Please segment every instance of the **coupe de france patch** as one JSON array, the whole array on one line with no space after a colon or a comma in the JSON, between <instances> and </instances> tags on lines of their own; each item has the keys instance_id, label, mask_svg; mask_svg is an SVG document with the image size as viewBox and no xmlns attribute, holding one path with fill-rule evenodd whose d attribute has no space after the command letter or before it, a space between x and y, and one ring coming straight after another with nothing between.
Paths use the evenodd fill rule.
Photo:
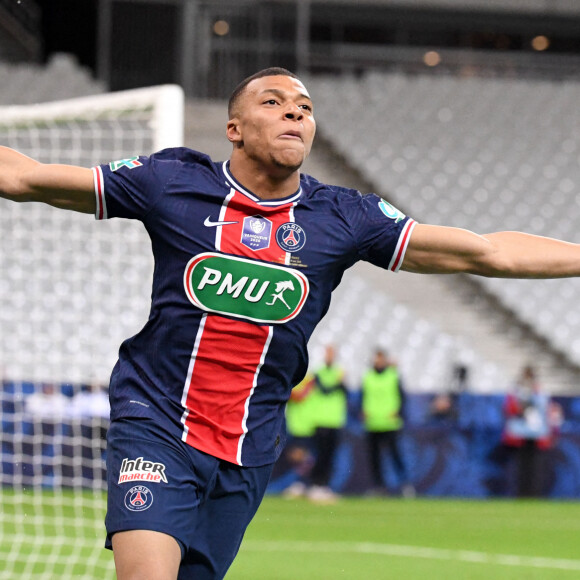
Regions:
<instances>
[{"instance_id":1,"label":"coupe de france patch","mask_svg":"<svg viewBox=\"0 0 580 580\"><path fill-rule=\"evenodd\" d=\"M138 156L130 158L123 159L111 162L109 164L110 169L114 172L123 167L127 167L131 169L142 166L142 163L138 160Z\"/></svg>"},{"instance_id":2,"label":"coupe de france patch","mask_svg":"<svg viewBox=\"0 0 580 580\"><path fill-rule=\"evenodd\" d=\"M147 510L153 504L153 494L146 486L138 485L130 489L125 496L125 507L131 511L138 512Z\"/></svg>"},{"instance_id":3,"label":"coupe de france patch","mask_svg":"<svg viewBox=\"0 0 580 580\"><path fill-rule=\"evenodd\" d=\"M257 215L244 218L241 243L253 250L267 249L270 245L270 241L272 228L272 221Z\"/></svg>"},{"instance_id":4,"label":"coupe de france patch","mask_svg":"<svg viewBox=\"0 0 580 580\"><path fill-rule=\"evenodd\" d=\"M291 222L287 222L278 227L276 234L276 240L280 248L288 252L296 252L302 249L306 242L306 235L302 227L295 223Z\"/></svg>"},{"instance_id":5,"label":"coupe de france patch","mask_svg":"<svg viewBox=\"0 0 580 580\"><path fill-rule=\"evenodd\" d=\"M225 255L210 252L201 254L189 260L184 273L184 288L190 302L204 311L245 319L260 323L273 324L284 323L296 317L301 310L308 296L309 290L309 282L305 275L294 269L264 262L260 262L235 256Z\"/></svg>"},{"instance_id":6,"label":"coupe de france patch","mask_svg":"<svg viewBox=\"0 0 580 580\"><path fill-rule=\"evenodd\" d=\"M404 219L406 216L399 210L389 203L384 200L381 200L378 205L383 214L390 219L394 220L396 224L397 223Z\"/></svg>"}]
</instances>

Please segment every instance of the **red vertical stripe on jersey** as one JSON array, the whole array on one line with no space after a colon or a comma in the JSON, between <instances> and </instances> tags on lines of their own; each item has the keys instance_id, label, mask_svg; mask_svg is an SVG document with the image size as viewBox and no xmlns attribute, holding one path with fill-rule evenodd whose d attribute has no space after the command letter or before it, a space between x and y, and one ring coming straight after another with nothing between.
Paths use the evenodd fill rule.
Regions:
<instances>
[{"instance_id":1,"label":"red vertical stripe on jersey","mask_svg":"<svg viewBox=\"0 0 580 580\"><path fill-rule=\"evenodd\" d=\"M269 326L259 326L214 315L208 315L205 324L192 371L186 402L188 412L185 422L187 429L185 441L194 447L217 457L237 464L238 444L240 439L244 434L245 405L254 384L257 365L261 359L269 333Z\"/></svg>"},{"instance_id":2,"label":"red vertical stripe on jersey","mask_svg":"<svg viewBox=\"0 0 580 580\"><path fill-rule=\"evenodd\" d=\"M247 429L247 411L271 337L271 328L208 313L194 350L191 371L186 386L184 425L184 440L189 444L205 452L233 463L242 464L242 454L241 449ZM276 206L261 206L239 192L235 192L228 200L220 215L220 221L237 223L219 226L216 235L216 249L225 253L283 264L286 260L286 252L276 244L275 234L279 226L290 221L292 203ZM270 242L256 251L243 244L242 239L245 217L263 217L271 222Z\"/></svg>"}]
</instances>

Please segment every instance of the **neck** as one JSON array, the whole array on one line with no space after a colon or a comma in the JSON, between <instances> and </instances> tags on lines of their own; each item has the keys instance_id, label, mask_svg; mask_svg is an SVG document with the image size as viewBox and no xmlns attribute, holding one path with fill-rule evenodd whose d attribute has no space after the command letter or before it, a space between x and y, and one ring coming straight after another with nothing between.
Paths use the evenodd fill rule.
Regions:
<instances>
[{"instance_id":1,"label":"neck","mask_svg":"<svg viewBox=\"0 0 580 580\"><path fill-rule=\"evenodd\" d=\"M242 185L247 189L262 199L281 199L289 196L295 193L300 187L300 173L298 169L283 168L271 167L267 169L258 164L246 159L243 160L234 154L230 158L229 170L233 177Z\"/></svg>"}]
</instances>

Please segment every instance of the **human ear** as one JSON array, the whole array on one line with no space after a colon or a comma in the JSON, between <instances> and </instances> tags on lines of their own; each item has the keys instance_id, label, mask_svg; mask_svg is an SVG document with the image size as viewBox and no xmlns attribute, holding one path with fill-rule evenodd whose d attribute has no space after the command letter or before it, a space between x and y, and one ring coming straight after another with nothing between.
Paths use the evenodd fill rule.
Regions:
<instances>
[{"instance_id":1,"label":"human ear","mask_svg":"<svg viewBox=\"0 0 580 580\"><path fill-rule=\"evenodd\" d=\"M226 135L229 141L233 143L238 143L242 141L242 136L241 131L238 120L235 118L228 121L226 128Z\"/></svg>"}]
</instances>

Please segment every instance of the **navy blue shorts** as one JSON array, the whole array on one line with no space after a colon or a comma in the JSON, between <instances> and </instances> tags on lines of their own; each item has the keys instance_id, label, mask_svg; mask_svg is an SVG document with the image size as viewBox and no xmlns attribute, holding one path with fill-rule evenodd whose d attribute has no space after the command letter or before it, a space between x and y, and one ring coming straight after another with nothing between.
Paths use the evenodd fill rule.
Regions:
<instances>
[{"instance_id":1,"label":"navy blue shorts","mask_svg":"<svg viewBox=\"0 0 580 580\"><path fill-rule=\"evenodd\" d=\"M131 530L152 530L172 535L181 546L182 558L178 579L215 580L223 578L238 552L245 530L258 509L264 494L273 468L272 464L259 467L242 467L216 458L193 448L158 428L153 420L133 418L113 421L108 432L107 472L108 482L108 508L105 522L107 531L106 547L111 549L111 537L115 532Z\"/></svg>"}]
</instances>

